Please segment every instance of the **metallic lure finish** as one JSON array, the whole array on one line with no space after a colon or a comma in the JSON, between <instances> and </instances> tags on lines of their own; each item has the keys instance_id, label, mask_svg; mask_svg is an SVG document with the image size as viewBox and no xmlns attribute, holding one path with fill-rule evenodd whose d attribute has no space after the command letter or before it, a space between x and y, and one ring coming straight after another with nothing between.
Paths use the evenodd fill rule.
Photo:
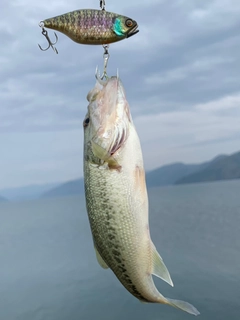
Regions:
<instances>
[{"instance_id":1,"label":"metallic lure finish","mask_svg":"<svg viewBox=\"0 0 240 320\"><path fill-rule=\"evenodd\" d=\"M133 123L123 85L119 77L112 77L104 81L98 80L95 86L88 94L87 98L89 102L87 114L83 123L84 129L84 176L86 205L97 259L102 268L110 268L126 289L139 300L144 302L161 303L170 305L195 315L199 314L196 308L187 302L166 298L158 291L153 282L152 275L156 275L173 286L170 275L161 257L157 251L150 236L148 217L148 197L145 180L145 175L140 141Z\"/></svg>"},{"instance_id":2,"label":"metallic lure finish","mask_svg":"<svg viewBox=\"0 0 240 320\"><path fill-rule=\"evenodd\" d=\"M137 28L138 28L137 22L125 16L103 10L87 9L80 10L77 10L42 21L44 27L58 31L64 34L74 41L81 44L96 45L109 44L130 37L138 32Z\"/></svg>"}]
</instances>

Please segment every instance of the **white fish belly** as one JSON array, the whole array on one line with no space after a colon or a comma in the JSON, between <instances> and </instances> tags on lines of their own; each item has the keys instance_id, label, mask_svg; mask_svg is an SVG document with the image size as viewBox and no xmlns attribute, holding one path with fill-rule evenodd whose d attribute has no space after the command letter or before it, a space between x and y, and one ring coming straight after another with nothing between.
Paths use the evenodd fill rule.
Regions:
<instances>
[{"instance_id":1,"label":"white fish belly","mask_svg":"<svg viewBox=\"0 0 240 320\"><path fill-rule=\"evenodd\" d=\"M121 171L115 170L104 169L94 166L85 160L84 174L85 178L85 190L87 209L94 242L95 246L105 263L110 267L126 289L139 299L146 301L146 279L152 296L156 289L155 289L150 272L151 268L151 243L148 226L148 201L145 183L145 176L143 168L141 150L137 135L134 130L126 143L122 157L118 159L121 166ZM135 138L134 143L131 143L131 138Z\"/></svg>"}]
</instances>

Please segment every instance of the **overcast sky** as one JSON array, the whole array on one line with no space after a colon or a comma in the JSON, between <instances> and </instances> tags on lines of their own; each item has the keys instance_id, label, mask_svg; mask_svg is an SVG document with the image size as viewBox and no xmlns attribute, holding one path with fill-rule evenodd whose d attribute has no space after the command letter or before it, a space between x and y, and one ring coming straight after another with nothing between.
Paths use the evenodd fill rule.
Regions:
<instances>
[{"instance_id":1,"label":"overcast sky","mask_svg":"<svg viewBox=\"0 0 240 320\"><path fill-rule=\"evenodd\" d=\"M165 164L180 161L196 163L211 159L219 154L228 154L240 151L240 0L154 0L150 1L128 0L117 1L106 0L106 9L132 18L138 21L140 32L133 37L111 45L108 75L116 75L117 67L124 85L134 121L141 140L146 171ZM87 46L77 44L62 34L58 33L59 40L57 44L58 56L51 49L43 53L38 47L38 43L44 47L48 45L38 25L39 21L77 9L88 8L99 9L99 0L80 1L70 0L33 1L29 0L1 0L0 25L0 189L35 184L66 181L82 176L82 161L83 137L82 122L87 109L86 95L95 83L94 73L97 64L102 69L102 58L103 50L101 46ZM53 31L49 29L49 36L54 39Z\"/></svg>"}]
</instances>

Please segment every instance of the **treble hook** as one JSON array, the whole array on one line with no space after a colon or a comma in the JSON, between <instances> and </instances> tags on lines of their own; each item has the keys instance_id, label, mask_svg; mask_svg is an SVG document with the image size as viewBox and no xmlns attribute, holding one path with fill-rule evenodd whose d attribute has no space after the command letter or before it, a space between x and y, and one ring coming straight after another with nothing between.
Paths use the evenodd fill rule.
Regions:
<instances>
[{"instance_id":1,"label":"treble hook","mask_svg":"<svg viewBox=\"0 0 240 320\"><path fill-rule=\"evenodd\" d=\"M105 4L106 6L105 0L100 0L100 7L104 12L105 8Z\"/></svg>"},{"instance_id":2,"label":"treble hook","mask_svg":"<svg viewBox=\"0 0 240 320\"><path fill-rule=\"evenodd\" d=\"M98 67L96 70L95 76L97 80L101 81L105 79L108 80L107 69L108 60L110 56L110 55L108 51L109 47L108 43L107 45L103 45L104 53L103 55L104 63L103 73L101 77L98 71Z\"/></svg>"},{"instance_id":3,"label":"treble hook","mask_svg":"<svg viewBox=\"0 0 240 320\"><path fill-rule=\"evenodd\" d=\"M43 49L38 43L39 48L43 51L45 51L49 49L51 46L52 48L56 53L57 55L58 53L58 52L56 48L54 46L57 42L58 41L58 37L56 33L54 32L56 39L57 40L53 43L50 39L48 35L48 33L46 29L45 30L44 25L42 21L39 24L39 25L42 29L42 33L45 37L47 40L49 45L48 46L46 49Z\"/></svg>"}]
</instances>

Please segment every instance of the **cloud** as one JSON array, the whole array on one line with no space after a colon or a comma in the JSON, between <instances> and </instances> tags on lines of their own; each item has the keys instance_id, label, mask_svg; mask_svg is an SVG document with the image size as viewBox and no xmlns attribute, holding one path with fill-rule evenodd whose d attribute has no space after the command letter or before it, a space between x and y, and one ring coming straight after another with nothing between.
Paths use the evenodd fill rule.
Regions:
<instances>
[{"instance_id":1,"label":"cloud","mask_svg":"<svg viewBox=\"0 0 240 320\"><path fill-rule=\"evenodd\" d=\"M83 140L82 129L76 130L46 132L5 133L0 135L1 154L0 161L1 174L0 189L11 187L18 187L22 185L41 184L52 181L61 182L76 178L82 176L82 160Z\"/></svg>"},{"instance_id":2,"label":"cloud","mask_svg":"<svg viewBox=\"0 0 240 320\"><path fill-rule=\"evenodd\" d=\"M139 128L139 132L143 127L144 129L141 140L146 143L156 140L155 135L157 131L158 134L158 138L163 140L158 144L165 144L175 146L176 143L184 145L188 140L188 143L196 143L204 141L208 142L220 138L228 138L240 134L239 126L240 108L240 97L239 92L235 95L216 100L211 101L204 104L198 104L194 106L189 110L160 113L153 115L138 116L135 120L136 124ZM222 110L224 111L224 115L222 114ZM148 130L145 129L147 126ZM234 114L232 111L234 109Z\"/></svg>"},{"instance_id":3,"label":"cloud","mask_svg":"<svg viewBox=\"0 0 240 320\"><path fill-rule=\"evenodd\" d=\"M132 38L110 45L110 57L108 67L108 75L115 75L118 68L142 142L146 166L148 169L165 163L180 160L199 161L218 153L235 151L240 140L238 133L240 69L239 65L240 45L239 26L240 2L235 0L183 1L154 0L142 3L136 0L130 2L124 0L120 2L107 1L106 6L107 10L130 16L138 21L140 32ZM81 8L99 8L99 1L91 0L81 4L77 1L58 1L2 0L1 5L0 36L1 41L0 62L0 121L1 151L5 155L4 166L8 175L14 172L15 176L11 182L12 186L37 181L52 181L77 177L81 156L80 150L75 162L76 169L70 172L67 168L78 145L75 141L81 136L72 132L82 132L82 121L87 109L86 95L95 83L94 75L96 66L103 67L102 46L84 46L75 43L62 34L58 33L59 40L57 44L58 56L51 50L44 52L39 50L38 43L45 48L47 44L38 25L40 20ZM61 155L53 148L49 151L56 135L64 142ZM26 164L24 175L19 172L20 166L10 160L19 158L20 150L24 150L22 163ZM38 145L39 153L30 154L34 148L34 138ZM13 138L18 147L8 147ZM49 36L54 38L53 30L49 30ZM42 168L42 173L39 177L37 168ZM47 159L43 160L40 155L45 154Z\"/></svg>"},{"instance_id":4,"label":"cloud","mask_svg":"<svg viewBox=\"0 0 240 320\"><path fill-rule=\"evenodd\" d=\"M191 110L168 112L151 115L138 116L135 120L135 124L138 131L144 152L144 157L148 168L159 166L159 161L162 164L169 163L168 158L174 155L175 161L194 162L199 162L199 154L201 154L200 161L212 159L216 154L216 149L219 149L218 154L226 152L229 152L229 145L232 152L239 150L240 129L239 122L240 114L239 101L239 92L238 94L217 100L208 102L204 104L192 106ZM233 108L236 112L231 112ZM201 150L205 150L202 155Z\"/></svg>"},{"instance_id":5,"label":"cloud","mask_svg":"<svg viewBox=\"0 0 240 320\"><path fill-rule=\"evenodd\" d=\"M166 71L162 75L156 74L151 75L145 79L146 83L146 84L153 85L158 85L175 82L177 81L181 81L187 78L200 75L200 77L202 73L204 78L206 72L210 72L223 64L231 63L234 61L231 59L225 59L220 56L216 56L213 58L214 57L207 58L205 57L192 62L191 63L181 67Z\"/></svg>"},{"instance_id":6,"label":"cloud","mask_svg":"<svg viewBox=\"0 0 240 320\"><path fill-rule=\"evenodd\" d=\"M237 112L239 112L240 108L240 92L232 96L226 96L215 101L211 101L207 103L203 104L196 105L195 108L196 109L205 112L219 112L219 115L225 115L227 114L221 112L224 111L232 111L232 109L236 109Z\"/></svg>"}]
</instances>

